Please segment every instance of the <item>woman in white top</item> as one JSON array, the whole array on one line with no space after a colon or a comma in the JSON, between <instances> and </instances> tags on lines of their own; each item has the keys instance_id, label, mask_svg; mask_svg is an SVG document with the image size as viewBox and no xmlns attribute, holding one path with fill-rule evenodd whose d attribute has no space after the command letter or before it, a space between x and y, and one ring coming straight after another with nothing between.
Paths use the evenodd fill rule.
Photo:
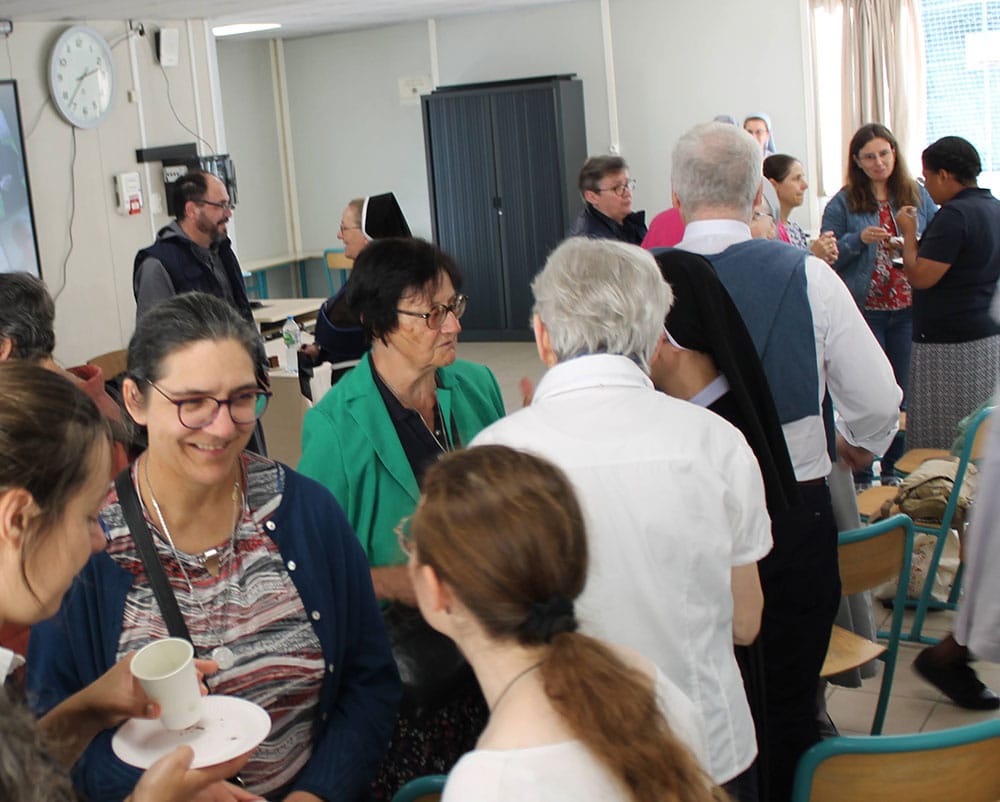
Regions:
<instances>
[{"instance_id":1,"label":"woman in white top","mask_svg":"<svg viewBox=\"0 0 1000 802\"><path fill-rule=\"evenodd\" d=\"M402 546L410 555L410 570L421 611L432 627L454 639L473 667L490 709L490 719L474 750L463 757L450 774L443 801L517 799L521 801L563 799L632 802L698 802L723 798L696 760L706 754L699 719L688 699L648 661L636 654L614 651L599 641L578 633L572 601L582 592L587 576L587 543L583 517L568 480L558 468L539 458L502 446L485 446L448 454L426 471L421 505L398 529Z\"/></svg>"}]
</instances>

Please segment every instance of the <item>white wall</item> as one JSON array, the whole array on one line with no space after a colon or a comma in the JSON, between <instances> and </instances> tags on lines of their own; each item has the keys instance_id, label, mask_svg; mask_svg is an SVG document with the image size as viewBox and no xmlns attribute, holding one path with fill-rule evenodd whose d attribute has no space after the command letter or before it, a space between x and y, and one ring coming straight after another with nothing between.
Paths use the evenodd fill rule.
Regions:
<instances>
[{"instance_id":1,"label":"white wall","mask_svg":"<svg viewBox=\"0 0 1000 802\"><path fill-rule=\"evenodd\" d=\"M430 236L430 219L420 103L415 99L399 100L399 77L430 74L430 57L425 24L410 24L351 33L286 41L284 45L290 115L303 247L306 252L339 246L337 232L343 208L351 198L389 191L394 191L415 235Z\"/></svg>"},{"instance_id":2,"label":"white wall","mask_svg":"<svg viewBox=\"0 0 1000 802\"><path fill-rule=\"evenodd\" d=\"M609 152L612 142L600 0L580 0L566 4L437 20L433 47L427 24L409 24L283 42L303 248L308 251L334 246L339 215L350 197L394 190L416 235L430 235L430 214L420 106L398 98L398 78L429 73L436 55L440 86L575 72L584 83L588 146L591 153ZM800 0L773 0L766 15L738 0L715 0L710 3L683 3L660 0L610 0L612 48L621 150L638 180L636 208L647 208L649 217L669 206L670 152L674 140L691 125L725 112L736 116L762 110L771 114L779 147L807 160L808 120ZM257 51L259 42L220 46L223 93L245 78L233 70L237 50ZM240 218L245 224L253 200L243 195ZM799 218L808 229L813 221L804 209ZM227 101L227 128L232 128Z\"/></svg>"},{"instance_id":3,"label":"white wall","mask_svg":"<svg viewBox=\"0 0 1000 802\"><path fill-rule=\"evenodd\" d=\"M234 161L237 177L238 205L231 224L239 255L246 261L286 255L293 250L286 223L286 207L272 67L271 43L265 40L253 40L241 43L221 39L216 46L220 75L228 77L221 97L226 133L226 148Z\"/></svg>"},{"instance_id":4,"label":"white wall","mask_svg":"<svg viewBox=\"0 0 1000 802\"><path fill-rule=\"evenodd\" d=\"M150 212L150 188L144 168L136 163L136 148L194 141L192 135L181 128L168 107L165 81L153 56L152 32L158 24L146 22L147 37L136 39L134 68L125 21L88 21L112 43L118 80L113 110L105 123L93 130L74 129L56 113L48 98L47 69L49 51L67 24L16 22L13 34L0 44L0 76L17 79L22 120L26 128L39 119L25 144L43 277L56 298L56 359L69 366L98 354L124 346L134 326L134 304L131 287L132 264L136 250L152 242L156 227L167 222L166 216L153 217ZM173 104L184 123L197 131L199 116L205 131L215 131L208 74L208 41L201 23L174 22L171 26L180 28L180 66L168 70ZM147 209L140 215L128 217L115 213L114 174L139 170ZM154 170L153 191L162 194L162 181ZM74 200L73 244L70 252L70 218ZM140 101L146 124L141 126ZM74 130L76 142L75 165L73 157ZM133 89L135 103L127 95Z\"/></svg>"}]
</instances>

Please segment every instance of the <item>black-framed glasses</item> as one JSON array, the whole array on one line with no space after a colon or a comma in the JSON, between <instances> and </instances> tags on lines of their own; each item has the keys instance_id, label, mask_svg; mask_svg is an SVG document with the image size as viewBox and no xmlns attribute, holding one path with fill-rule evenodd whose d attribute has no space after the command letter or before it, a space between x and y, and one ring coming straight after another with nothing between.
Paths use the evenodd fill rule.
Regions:
<instances>
[{"instance_id":1,"label":"black-framed glasses","mask_svg":"<svg viewBox=\"0 0 1000 802\"><path fill-rule=\"evenodd\" d=\"M393 530L397 537L398 543L401 551L408 557L412 556L415 550L415 545L411 529L412 515L407 515L400 520Z\"/></svg>"},{"instance_id":2,"label":"black-framed glasses","mask_svg":"<svg viewBox=\"0 0 1000 802\"><path fill-rule=\"evenodd\" d=\"M594 190L597 193L609 191L614 193L620 197L624 195L626 191L633 191L637 183L635 179L629 179L623 183L615 185L611 187L602 188L598 188Z\"/></svg>"},{"instance_id":3,"label":"black-framed glasses","mask_svg":"<svg viewBox=\"0 0 1000 802\"><path fill-rule=\"evenodd\" d=\"M437 330L442 327L449 313L453 314L459 320L467 309L468 296L461 294L456 294L449 304L443 304L435 303L429 312L418 312L396 308L397 313L404 314L409 316L423 318L428 328Z\"/></svg>"},{"instance_id":4,"label":"black-framed glasses","mask_svg":"<svg viewBox=\"0 0 1000 802\"><path fill-rule=\"evenodd\" d=\"M178 420L187 429L199 429L207 427L217 418L220 408L224 405L228 407L230 417L234 424L241 425L251 424L261 417L266 409L272 393L259 389L239 391L228 399L219 399L209 396L196 396L179 400L173 398L149 379L145 381L165 398L177 407Z\"/></svg>"},{"instance_id":5,"label":"black-framed glasses","mask_svg":"<svg viewBox=\"0 0 1000 802\"><path fill-rule=\"evenodd\" d=\"M208 205L220 209L230 211L234 210L236 207L235 203L228 201L211 201L202 199L204 200L194 201L199 205Z\"/></svg>"}]
</instances>

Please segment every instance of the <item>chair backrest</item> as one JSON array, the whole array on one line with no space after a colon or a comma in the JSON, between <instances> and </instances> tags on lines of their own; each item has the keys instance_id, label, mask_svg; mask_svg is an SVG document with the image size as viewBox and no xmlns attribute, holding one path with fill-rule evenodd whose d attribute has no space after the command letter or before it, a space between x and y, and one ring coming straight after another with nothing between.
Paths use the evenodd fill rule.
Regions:
<instances>
[{"instance_id":1,"label":"chair backrest","mask_svg":"<svg viewBox=\"0 0 1000 802\"><path fill-rule=\"evenodd\" d=\"M874 588L891 580L908 577L910 557L913 547L913 524L907 515L897 514L866 527L841 533L838 540L838 555L843 595L850 595Z\"/></svg>"},{"instance_id":2,"label":"chair backrest","mask_svg":"<svg viewBox=\"0 0 1000 802\"><path fill-rule=\"evenodd\" d=\"M953 486L942 518L941 529L941 536L946 535L953 519L958 505L960 494L967 470L969 462L977 457L973 455L984 450L987 442L986 433L988 428L986 425L996 407L985 407L973 419L966 430ZM922 531L935 531L925 527L917 526Z\"/></svg>"},{"instance_id":3,"label":"chair backrest","mask_svg":"<svg viewBox=\"0 0 1000 802\"><path fill-rule=\"evenodd\" d=\"M940 800L960 800L964 802L996 802L1000 797L1000 718L959 728L908 735L839 737L823 741L810 749L799 762L791 802L936 802Z\"/></svg>"},{"instance_id":4,"label":"chair backrest","mask_svg":"<svg viewBox=\"0 0 1000 802\"><path fill-rule=\"evenodd\" d=\"M447 775L430 775L419 777L407 783L397 791L391 802L435 802L439 800L447 779Z\"/></svg>"},{"instance_id":5,"label":"chair backrest","mask_svg":"<svg viewBox=\"0 0 1000 802\"><path fill-rule=\"evenodd\" d=\"M335 270L350 270L353 266L353 260L346 257L342 249L326 249L324 252L324 258L328 269Z\"/></svg>"},{"instance_id":6,"label":"chair backrest","mask_svg":"<svg viewBox=\"0 0 1000 802\"><path fill-rule=\"evenodd\" d=\"M127 349L122 349L105 353L94 357L88 360L87 364L95 365L100 368L106 382L112 379L127 371Z\"/></svg>"}]
</instances>

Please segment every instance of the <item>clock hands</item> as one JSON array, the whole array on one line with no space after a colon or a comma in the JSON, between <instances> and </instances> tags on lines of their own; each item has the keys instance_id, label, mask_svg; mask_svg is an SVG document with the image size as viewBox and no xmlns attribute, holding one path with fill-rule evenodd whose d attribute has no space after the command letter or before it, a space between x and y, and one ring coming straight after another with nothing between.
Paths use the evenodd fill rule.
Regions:
<instances>
[{"instance_id":1,"label":"clock hands","mask_svg":"<svg viewBox=\"0 0 1000 802\"><path fill-rule=\"evenodd\" d=\"M77 86L67 102L67 105L72 105L83 84L84 79L98 71L96 66L85 71L77 80Z\"/></svg>"}]
</instances>

